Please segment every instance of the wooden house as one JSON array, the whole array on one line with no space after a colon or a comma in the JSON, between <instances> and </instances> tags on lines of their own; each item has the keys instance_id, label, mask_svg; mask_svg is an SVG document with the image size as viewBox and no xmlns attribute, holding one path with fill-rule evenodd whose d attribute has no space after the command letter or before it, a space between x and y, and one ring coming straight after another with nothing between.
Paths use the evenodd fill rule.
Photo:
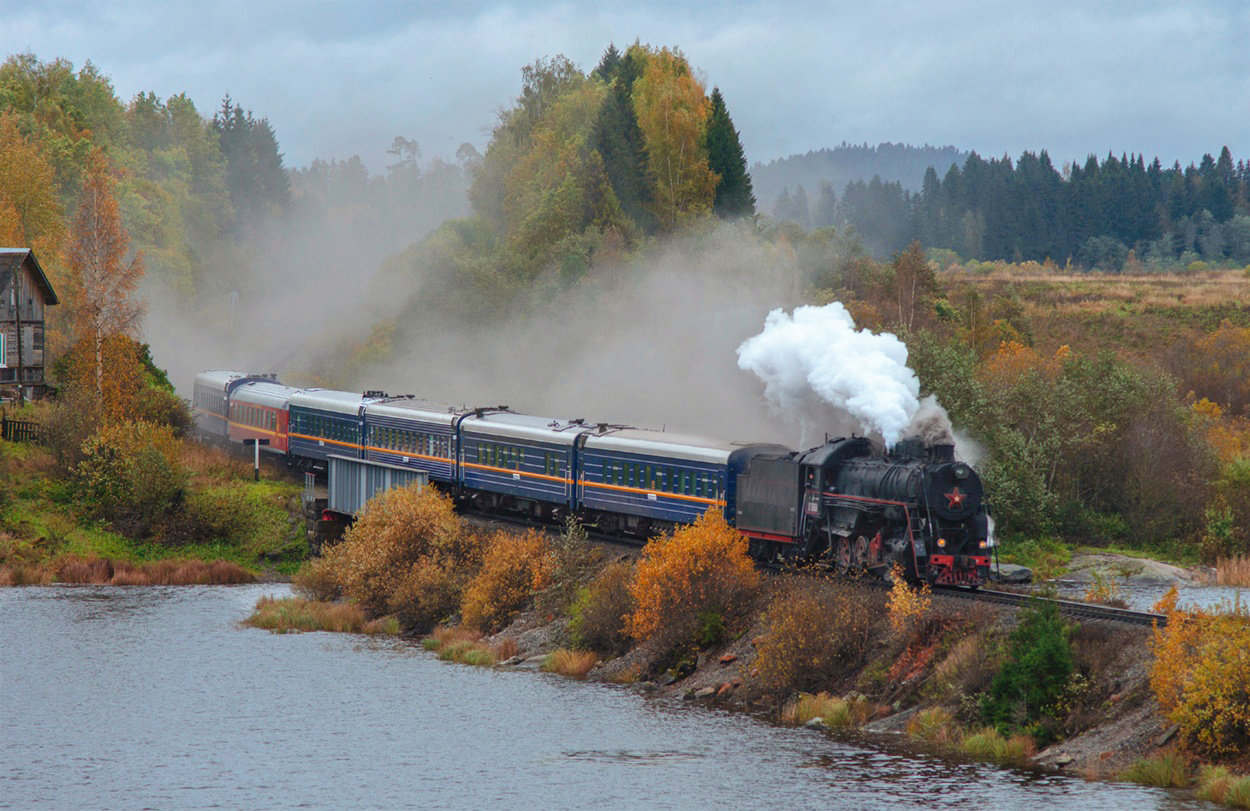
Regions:
<instances>
[{"instance_id":1,"label":"wooden house","mask_svg":"<svg viewBox=\"0 0 1250 811\"><path fill-rule=\"evenodd\" d=\"M26 248L0 248L0 397L11 399L38 399L45 393L44 344L45 308L58 303L58 298L32 251Z\"/></svg>"}]
</instances>

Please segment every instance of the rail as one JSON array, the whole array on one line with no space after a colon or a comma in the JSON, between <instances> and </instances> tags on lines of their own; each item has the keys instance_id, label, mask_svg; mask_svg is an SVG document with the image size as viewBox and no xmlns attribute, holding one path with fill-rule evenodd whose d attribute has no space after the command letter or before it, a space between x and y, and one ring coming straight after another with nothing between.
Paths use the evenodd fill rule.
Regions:
<instances>
[{"instance_id":1,"label":"rail","mask_svg":"<svg viewBox=\"0 0 1250 811\"><path fill-rule=\"evenodd\" d=\"M1085 619L1106 620L1131 624L1162 627L1167 626L1167 615L1150 612L1137 611L1076 601L984 589L973 591L952 587L939 586L934 589L944 594L979 601L1006 605L1023 606L1035 601L1042 601L1056 605L1064 615Z\"/></svg>"}]
</instances>

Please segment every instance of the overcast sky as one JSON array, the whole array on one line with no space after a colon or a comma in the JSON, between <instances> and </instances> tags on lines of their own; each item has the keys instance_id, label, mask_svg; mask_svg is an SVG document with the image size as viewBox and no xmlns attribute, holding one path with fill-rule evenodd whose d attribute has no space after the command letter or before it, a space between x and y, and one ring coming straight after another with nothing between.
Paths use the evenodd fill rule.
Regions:
<instances>
[{"instance_id":1,"label":"overcast sky","mask_svg":"<svg viewBox=\"0 0 1250 811\"><path fill-rule=\"evenodd\" d=\"M994 156L1047 149L1055 162L1129 151L1189 163L1228 144L1236 158L1250 158L1250 0L1215 2L935 2L527 2L310 2L250 0L179 2L0 0L0 48L5 55L30 50L43 60L64 56L78 67L89 59L108 76L123 99L151 89L163 98L183 91L208 115L226 94L272 123L289 166L359 154L375 172L383 170L386 148L397 134L419 141L427 157L452 156L463 141L483 149L496 112L519 92L521 66L561 52L589 71L610 42L678 45L711 84L721 88L751 162L852 142L950 145Z\"/></svg>"}]
</instances>

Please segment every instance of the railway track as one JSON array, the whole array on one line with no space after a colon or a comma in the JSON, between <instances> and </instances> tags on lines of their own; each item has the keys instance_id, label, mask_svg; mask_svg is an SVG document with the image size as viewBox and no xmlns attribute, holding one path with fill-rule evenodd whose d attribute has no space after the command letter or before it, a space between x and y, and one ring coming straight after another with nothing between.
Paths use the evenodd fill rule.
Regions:
<instances>
[{"instance_id":1,"label":"railway track","mask_svg":"<svg viewBox=\"0 0 1250 811\"><path fill-rule=\"evenodd\" d=\"M939 587L933 589L937 593L960 598L1011 606L1023 606L1035 601L1042 601L1056 605L1062 614L1080 619L1103 620L1139 625L1164 627L1167 623L1167 616L1162 614L1124 609L1077 601L998 591L984 588L974 591L953 587Z\"/></svg>"},{"instance_id":2,"label":"railway track","mask_svg":"<svg viewBox=\"0 0 1250 811\"><path fill-rule=\"evenodd\" d=\"M1079 619L1108 621L1136 625L1166 627L1167 616L1162 614L1124 609L1072 600L1068 600L982 588L972 591L966 588L951 586L934 586L933 592L961 599L1019 607L1038 601L1055 604L1063 615ZM463 516L482 526L496 526L500 524L539 529L558 534L562 528L513 516L467 512ZM644 543L634 539L625 539L593 531L588 533L588 538L596 543L637 551ZM799 569L783 564L773 564L762 567L771 574L801 574L822 575L807 569ZM874 581L885 589L891 587L887 580Z\"/></svg>"}]
</instances>

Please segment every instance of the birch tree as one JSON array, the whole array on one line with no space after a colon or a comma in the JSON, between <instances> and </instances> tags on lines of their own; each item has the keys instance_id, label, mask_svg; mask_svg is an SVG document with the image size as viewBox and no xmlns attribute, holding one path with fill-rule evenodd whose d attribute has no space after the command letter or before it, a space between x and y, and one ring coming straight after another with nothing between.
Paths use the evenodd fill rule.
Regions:
<instances>
[{"instance_id":1,"label":"birch tree","mask_svg":"<svg viewBox=\"0 0 1250 811\"><path fill-rule=\"evenodd\" d=\"M81 350L91 358L94 389L102 398L105 390L105 346L114 336L129 335L137 330L145 307L132 297L144 272L141 253L128 258L130 238L122 224L118 204L113 193L114 181L105 157L97 150L90 158L80 203L72 222L68 260L72 279L68 301Z\"/></svg>"}]
</instances>

